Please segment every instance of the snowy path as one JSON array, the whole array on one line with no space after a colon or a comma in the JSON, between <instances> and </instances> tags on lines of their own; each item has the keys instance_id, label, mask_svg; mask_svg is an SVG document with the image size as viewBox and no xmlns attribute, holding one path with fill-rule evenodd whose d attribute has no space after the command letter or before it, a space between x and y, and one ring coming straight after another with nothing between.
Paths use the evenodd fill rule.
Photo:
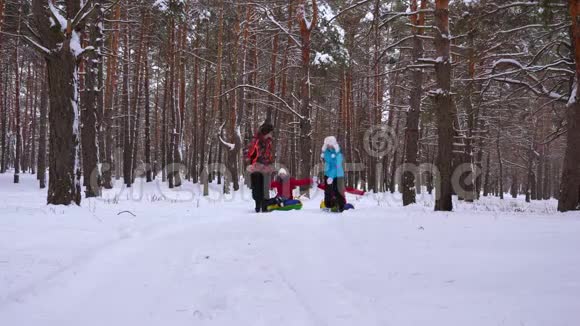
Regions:
<instances>
[{"instance_id":1,"label":"snowy path","mask_svg":"<svg viewBox=\"0 0 580 326\"><path fill-rule=\"evenodd\" d=\"M262 214L249 213L252 204L242 201L194 204L190 202L154 202L122 201L117 204L85 201L85 208L46 209L29 179L25 181L20 192L5 184L8 180L0 177L0 319L3 325L380 325L577 325L580 321L580 215L545 214L541 205L528 214L504 213L500 207L488 213L460 207L457 213L437 214L420 205L404 209L394 205L381 207L370 197L357 202L357 210L341 215L320 213L316 200L308 201L302 212ZM129 209L136 217L117 213Z\"/></svg>"}]
</instances>

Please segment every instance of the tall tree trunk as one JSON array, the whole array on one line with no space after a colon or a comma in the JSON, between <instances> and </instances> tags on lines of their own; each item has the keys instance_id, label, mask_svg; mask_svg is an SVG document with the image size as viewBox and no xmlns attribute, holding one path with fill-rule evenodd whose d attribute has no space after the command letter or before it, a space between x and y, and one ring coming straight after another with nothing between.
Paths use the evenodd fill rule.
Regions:
<instances>
[{"instance_id":1,"label":"tall tree trunk","mask_svg":"<svg viewBox=\"0 0 580 326\"><path fill-rule=\"evenodd\" d=\"M272 46L271 65L270 69L269 92L273 94L275 93L276 70L279 44L279 36L277 32L272 39ZM266 121L272 123L272 106L268 106L267 110L267 114Z\"/></svg>"},{"instance_id":2,"label":"tall tree trunk","mask_svg":"<svg viewBox=\"0 0 580 326\"><path fill-rule=\"evenodd\" d=\"M397 166L399 165L399 157L398 144L394 144L394 148L393 157L391 164L391 180L389 189L390 193L394 193L396 189L396 182L395 184ZM394 115L394 119L396 120L395 125L395 135L396 135L395 139L399 139L399 130L401 122L400 116L396 113ZM401 189L399 186L398 190L400 191Z\"/></svg>"},{"instance_id":3,"label":"tall tree trunk","mask_svg":"<svg viewBox=\"0 0 580 326\"><path fill-rule=\"evenodd\" d=\"M544 175L543 177L544 167L544 160L543 155L540 151L540 155L538 158L538 163L536 167L537 182L536 193L536 200L542 200L543 198L543 181Z\"/></svg>"},{"instance_id":4,"label":"tall tree trunk","mask_svg":"<svg viewBox=\"0 0 580 326\"><path fill-rule=\"evenodd\" d=\"M145 109L145 160L146 178L146 182L152 182L153 180L152 170L153 170L151 158L151 122L150 103L149 64L148 57L149 56L145 55L145 74L144 78L145 106L144 111Z\"/></svg>"},{"instance_id":5,"label":"tall tree trunk","mask_svg":"<svg viewBox=\"0 0 580 326\"><path fill-rule=\"evenodd\" d=\"M301 45L301 67L302 73L300 87L301 100L300 113L302 117L299 122L300 132L300 144L301 150L299 174L300 178L308 178L311 172L312 148L312 129L311 125L310 102L311 98L310 89L311 85L310 74L311 40L311 33L317 24L318 18L318 6L316 0L312 0L312 20L308 21L306 15L306 0L300 0L297 11L298 23L300 27Z\"/></svg>"},{"instance_id":6,"label":"tall tree trunk","mask_svg":"<svg viewBox=\"0 0 580 326\"><path fill-rule=\"evenodd\" d=\"M107 62L107 71L105 85L103 124L103 128L106 129L106 135L104 147L104 157L103 162L105 166L103 169L102 184L105 189L110 189L114 186L112 179L113 175L114 165L120 163L114 161L114 153L116 146L115 140L113 136L115 122L113 118L115 107L114 93L117 88L118 51L119 41L119 30L121 14L121 4L116 4L112 18L113 21L112 26L113 31L109 40L109 44L108 48L112 51L114 55L110 56Z\"/></svg>"},{"instance_id":7,"label":"tall tree trunk","mask_svg":"<svg viewBox=\"0 0 580 326\"><path fill-rule=\"evenodd\" d=\"M527 152L528 159L527 168L527 179L525 193L525 201L529 203L530 201L531 203L532 192L534 188L535 177L533 171L533 157L534 155L533 148L530 147Z\"/></svg>"},{"instance_id":8,"label":"tall tree trunk","mask_svg":"<svg viewBox=\"0 0 580 326\"><path fill-rule=\"evenodd\" d=\"M14 164L14 183L19 183L19 177L21 164L22 144L22 138L21 131L22 133L21 120L20 95L20 81L19 48L19 44L17 43L14 49L14 65L15 69L14 74L15 81L14 100L16 139L16 144Z\"/></svg>"},{"instance_id":9,"label":"tall tree trunk","mask_svg":"<svg viewBox=\"0 0 580 326\"><path fill-rule=\"evenodd\" d=\"M373 11L374 17L372 31L373 29L373 48L374 56L373 60L372 71L369 75L374 75L373 77L372 104L370 112L370 126L376 126L381 125L382 121L382 100L383 96L382 85L382 76L381 72L383 68L380 63L381 61L381 29L379 28L381 0L375 0ZM370 174L369 181L372 190L375 194L380 191L381 180L383 179L382 174L383 170L382 165L382 157L381 153L373 153L369 155L370 169ZM368 80L369 84L372 83L370 77Z\"/></svg>"},{"instance_id":10,"label":"tall tree trunk","mask_svg":"<svg viewBox=\"0 0 580 326\"><path fill-rule=\"evenodd\" d=\"M27 69L25 86L26 90L25 94L24 117L24 123L21 129L22 134L21 139L21 168L22 172L27 172L29 169L29 159L30 137L30 132L31 110L32 106L31 99L32 93L31 80L32 82L31 73L31 64L32 63L28 62Z\"/></svg>"},{"instance_id":11,"label":"tall tree trunk","mask_svg":"<svg viewBox=\"0 0 580 326\"><path fill-rule=\"evenodd\" d=\"M78 68L77 63L82 53L78 52L80 26L71 26L72 19L78 14L80 7L80 1L67 1L66 12L67 26L60 28L50 28L51 24L55 24L54 20L50 20L49 7L46 0L32 0L32 7L33 15L43 48L49 49L49 52L40 49L46 60L50 103L49 118L50 129L49 172L49 186L47 200L48 204L59 205L69 205L73 202L80 206L81 198L81 188L80 181L81 173L79 144L80 140L79 127L80 121L78 103Z\"/></svg>"},{"instance_id":12,"label":"tall tree trunk","mask_svg":"<svg viewBox=\"0 0 580 326\"><path fill-rule=\"evenodd\" d=\"M124 123L123 132L123 179L126 187L131 187L132 183L132 151L130 135L131 137L131 119L132 115L130 103L129 84L129 66L130 56L129 37L130 29L126 24L124 39L123 54L123 65L122 88L122 103L121 108L124 116L123 119ZM128 6L128 0L124 9L125 13L125 19L129 19ZM138 74L138 70L134 73Z\"/></svg>"},{"instance_id":13,"label":"tall tree trunk","mask_svg":"<svg viewBox=\"0 0 580 326\"><path fill-rule=\"evenodd\" d=\"M218 36L217 53L217 62L214 95L212 106L212 113L211 111L212 118L210 121L210 127L207 134L206 145L210 148L213 139L217 136L215 132L216 122L219 115L220 96L222 77L222 69L224 22L224 1L220 0ZM206 172L203 176L203 196L209 196L209 179ZM204 169L208 172L209 165L210 161L208 160L206 164L204 164Z\"/></svg>"},{"instance_id":14,"label":"tall tree trunk","mask_svg":"<svg viewBox=\"0 0 580 326\"><path fill-rule=\"evenodd\" d=\"M490 153L488 153L486 161L485 175L484 179L483 190L483 196L486 197L487 197L490 192Z\"/></svg>"},{"instance_id":15,"label":"tall tree trunk","mask_svg":"<svg viewBox=\"0 0 580 326\"><path fill-rule=\"evenodd\" d=\"M242 125L245 118L245 91L242 87L235 92L233 100L235 104L228 121L229 128L228 132L233 140L234 148L227 148L228 166L230 170L234 191L239 190L239 157L243 144L241 133ZM244 15L248 21L250 20L251 6L246 6L245 12L240 10L236 27L238 35L241 35L241 40L236 42L235 58L238 58L234 64L234 77L238 84L244 84L247 53L247 42L248 38L249 24L243 24L243 28L241 27ZM272 55L271 72L269 87L270 92L274 93L277 50L277 35L273 45L274 51ZM225 184L224 190L228 190L229 185ZM268 115L271 120L271 113L269 108Z\"/></svg>"},{"instance_id":16,"label":"tall tree trunk","mask_svg":"<svg viewBox=\"0 0 580 326\"><path fill-rule=\"evenodd\" d=\"M510 193L512 197L513 198L517 198L518 193L519 193L518 174L518 172L516 168L513 168L512 175L512 181L510 189Z\"/></svg>"},{"instance_id":17,"label":"tall tree trunk","mask_svg":"<svg viewBox=\"0 0 580 326\"><path fill-rule=\"evenodd\" d=\"M21 166L22 144L22 138L21 131L22 133L21 119L20 96L20 59L19 51L20 45L20 40L18 37L14 50L14 74L15 84L14 99L16 142L14 165L14 183L19 183L19 175ZM19 4L18 10L17 33L20 34L21 30L21 26L22 4Z\"/></svg>"},{"instance_id":18,"label":"tall tree trunk","mask_svg":"<svg viewBox=\"0 0 580 326\"><path fill-rule=\"evenodd\" d=\"M35 76L33 84L34 84L33 91L33 96L34 96L33 100L32 119L31 123L32 125L31 140L30 145L31 143L30 150L31 151L30 158L30 163L29 163L32 175L36 173L36 166L35 162L36 154L36 147L37 125L37 118L38 96L38 69L35 69Z\"/></svg>"},{"instance_id":19,"label":"tall tree trunk","mask_svg":"<svg viewBox=\"0 0 580 326\"><path fill-rule=\"evenodd\" d=\"M503 172L503 163L501 149L500 137L501 123L501 111L499 116L498 123L498 128L496 138L496 152L498 161L499 169L498 184L499 182L499 195L500 199L504 199Z\"/></svg>"},{"instance_id":20,"label":"tall tree trunk","mask_svg":"<svg viewBox=\"0 0 580 326\"><path fill-rule=\"evenodd\" d=\"M44 189L46 186L46 161L47 147L46 149L47 141L47 130L48 108L48 92L46 82L47 81L46 68L45 71L42 75L40 107L39 136L38 153L37 172L38 170L37 178L39 182L40 189Z\"/></svg>"},{"instance_id":21,"label":"tall tree trunk","mask_svg":"<svg viewBox=\"0 0 580 326\"><path fill-rule=\"evenodd\" d=\"M474 89L474 81L469 81L465 91L464 104L467 117L467 134L465 138L465 146L461 161L468 167L467 173L462 173L459 180L461 189L461 194L465 202L472 202L477 198L475 191L476 185L476 181L474 177L474 162L473 147L474 132L477 125L477 114L472 101ZM468 36L469 49L468 50L468 72L471 79L475 79L475 60L474 37L474 32L471 31ZM470 26L472 31L474 30L472 19L470 19Z\"/></svg>"},{"instance_id":22,"label":"tall tree trunk","mask_svg":"<svg viewBox=\"0 0 580 326\"><path fill-rule=\"evenodd\" d=\"M483 185L482 184L482 176L483 148L483 144L484 136L483 132L484 124L484 120L479 118L479 116L483 116L483 110L478 108L478 117L477 122L478 128L478 135L479 139L477 148L478 146L476 161L476 165L478 173L477 172L475 183L476 189L475 187L476 198L479 199L480 197Z\"/></svg>"},{"instance_id":23,"label":"tall tree trunk","mask_svg":"<svg viewBox=\"0 0 580 326\"><path fill-rule=\"evenodd\" d=\"M175 113L174 130L173 134L174 140L173 154L175 167L174 170L174 181L176 187L180 187L182 183L180 169L183 160L182 153L182 143L184 131L183 124L185 113L185 90L186 86L185 77L185 67L186 65L185 58L182 51L185 47L186 35L187 26L183 23L179 25L178 33L176 53L174 59L174 66L177 73L177 77L174 84L178 84L178 87L173 87L178 89L178 104L174 109Z\"/></svg>"},{"instance_id":24,"label":"tall tree trunk","mask_svg":"<svg viewBox=\"0 0 580 326\"><path fill-rule=\"evenodd\" d=\"M168 112L169 91L170 66L167 63L165 71L163 99L162 113L161 140L161 160L162 180L163 182L167 181L168 175L167 176L168 155L169 151L168 146L168 120L167 122L168 115L167 110ZM172 179L170 179L170 186L172 182Z\"/></svg>"},{"instance_id":25,"label":"tall tree trunk","mask_svg":"<svg viewBox=\"0 0 580 326\"><path fill-rule=\"evenodd\" d=\"M405 153L404 162L407 167L415 167L417 164L419 129L418 131L421 108L421 99L423 91L423 73L422 69L416 68L411 71L412 89L410 93L410 108L407 114L405 133ZM416 203L415 175L412 171L404 171L402 184L403 206ZM414 38L413 41L413 59L416 63L423 55L423 45L420 37L423 33L423 28L413 27ZM424 13L412 15L411 21L414 26L423 26L425 21L424 17ZM411 7L411 11L418 11L417 0L412 0ZM427 0L421 0L421 9L426 9Z\"/></svg>"},{"instance_id":26,"label":"tall tree trunk","mask_svg":"<svg viewBox=\"0 0 580 326\"><path fill-rule=\"evenodd\" d=\"M2 130L0 150L1 154L0 169L0 173L5 173L7 169L8 159L8 136L7 138L9 120L8 109L8 93L7 88L8 82L7 77L3 83L2 88L0 92L2 95L1 102L0 102L2 118ZM0 33L0 38L2 35ZM2 77L0 75L0 80Z\"/></svg>"},{"instance_id":27,"label":"tall tree trunk","mask_svg":"<svg viewBox=\"0 0 580 326\"><path fill-rule=\"evenodd\" d=\"M160 158L159 160L161 146L160 145L160 123L161 121L159 113L160 91L159 93L160 85L160 73L158 68L156 75L156 79L155 77L156 83L155 101L154 116L154 131L153 148L155 149L153 152L153 179L155 179L160 169Z\"/></svg>"},{"instance_id":28,"label":"tall tree trunk","mask_svg":"<svg viewBox=\"0 0 580 326\"><path fill-rule=\"evenodd\" d=\"M135 117L132 124L131 133L131 182L134 183L136 176L137 178L136 171L142 171L137 169L137 157L138 151L141 111L141 76L143 67L142 64L143 60L142 58L147 56L148 43L149 37L145 40L147 34L149 23L149 17L147 9L142 9L141 18L141 25L138 42L138 46L135 58L135 67L133 77L133 95L131 103L131 111Z\"/></svg>"},{"instance_id":29,"label":"tall tree trunk","mask_svg":"<svg viewBox=\"0 0 580 326\"><path fill-rule=\"evenodd\" d=\"M79 155L78 106L77 88L78 84L78 74L76 61L69 48L65 48L60 53L53 55L47 60L50 101L50 108L49 121L50 125L49 178L48 203L56 205L68 205L74 202L79 206L81 199Z\"/></svg>"},{"instance_id":30,"label":"tall tree trunk","mask_svg":"<svg viewBox=\"0 0 580 326\"><path fill-rule=\"evenodd\" d=\"M103 56L105 40L104 28L105 14L103 10L99 10L96 14L93 24L94 24L93 28L96 35L96 39L93 44L97 54L95 59L96 81L96 101L95 106L97 121L97 148L98 156L97 158L100 164L100 168L98 169L99 187L103 187L102 164L106 159L106 143L104 101L104 54ZM104 0L96 0L95 5L100 6L96 9L102 8Z\"/></svg>"},{"instance_id":31,"label":"tall tree trunk","mask_svg":"<svg viewBox=\"0 0 580 326\"><path fill-rule=\"evenodd\" d=\"M198 162L199 154L198 150L199 142L199 97L199 59L197 55L192 59L194 60L193 69L193 82L192 89L193 87L192 112L193 119L192 124L192 138L191 165L190 169L193 183L197 183L199 181L198 174ZM200 38L198 37L195 41L195 48L198 48L200 43Z\"/></svg>"},{"instance_id":32,"label":"tall tree trunk","mask_svg":"<svg viewBox=\"0 0 580 326\"><path fill-rule=\"evenodd\" d=\"M98 80L99 76L99 62L100 60L98 52L93 52L86 56L84 82L84 87L81 116L82 120L81 139L82 143L83 165L83 169L85 192L87 198L100 196L100 180L98 146L98 135L97 131L98 123L97 115L100 108L99 102L100 84ZM99 23L96 19L89 27L89 35L90 44L96 44L101 36Z\"/></svg>"},{"instance_id":33,"label":"tall tree trunk","mask_svg":"<svg viewBox=\"0 0 580 326\"><path fill-rule=\"evenodd\" d=\"M550 199L552 195L551 193L550 182L552 178L552 166L551 161L550 148L549 144L546 144L544 150L545 148L544 161L544 168L543 175L544 175L542 188L543 186L543 197L542 199L546 200Z\"/></svg>"},{"instance_id":34,"label":"tall tree trunk","mask_svg":"<svg viewBox=\"0 0 580 326\"><path fill-rule=\"evenodd\" d=\"M580 209L580 102L578 99L580 96L580 0L569 0L569 9L572 22L572 32L571 32L575 66L575 81L573 85L574 89L571 93L576 97L569 101L566 118L567 122L567 140L560 186L560 194L558 204L558 210L562 212Z\"/></svg>"},{"instance_id":35,"label":"tall tree trunk","mask_svg":"<svg viewBox=\"0 0 580 326\"><path fill-rule=\"evenodd\" d=\"M168 113L171 114L171 120L166 125L165 137L167 137L169 143L166 146L166 170L168 185L169 189L174 188L175 184L175 174L173 170L173 164L175 161L175 151L176 141L175 137L176 133L176 117L174 81L175 71L175 25L173 17L171 17L169 23L169 34L167 47L168 55L168 77L166 83L166 93L167 97L164 106Z\"/></svg>"},{"instance_id":36,"label":"tall tree trunk","mask_svg":"<svg viewBox=\"0 0 580 326\"><path fill-rule=\"evenodd\" d=\"M206 120L208 113L207 106L208 84L209 86L208 77L209 65L207 62L204 69L203 86L203 90L201 108L200 116L202 121L201 125L200 142L200 150L199 161L198 165L199 171L198 175L202 177L204 176L204 172L207 163L206 160L210 149L207 143L207 125ZM206 47L208 46L210 37L209 36L209 28L206 28ZM201 182L203 183L206 181L202 178Z\"/></svg>"},{"instance_id":37,"label":"tall tree trunk","mask_svg":"<svg viewBox=\"0 0 580 326\"><path fill-rule=\"evenodd\" d=\"M551 181L551 186L553 190L553 197L558 200L559 200L560 194L559 190L560 188L560 178L556 177L553 177ZM560 168L560 164L555 164L554 166L553 175L558 177L561 173Z\"/></svg>"},{"instance_id":38,"label":"tall tree trunk","mask_svg":"<svg viewBox=\"0 0 580 326\"><path fill-rule=\"evenodd\" d=\"M0 111L2 123L1 137L0 150L0 173L5 173L7 169L8 153L7 139L8 125L8 115L7 96L8 98L7 89L7 79L2 81L2 76L0 73ZM4 31L3 30L5 5L5 0L0 0L0 32ZM2 48L4 41L3 35L4 34L0 33L0 48ZM9 74L5 74L6 76Z\"/></svg>"},{"instance_id":39,"label":"tall tree trunk","mask_svg":"<svg viewBox=\"0 0 580 326\"><path fill-rule=\"evenodd\" d=\"M449 211L453 210L452 195L453 190L451 181L452 167L451 163L453 154L453 142L454 132L453 123L454 119L452 98L451 95L451 73L449 19L448 0L436 0L435 11L435 45L437 56L442 59L435 62L436 80L438 88L434 95L436 110L436 118L438 133L438 146L437 167L439 171L440 177L437 184L437 199L435 205L435 211Z\"/></svg>"},{"instance_id":40,"label":"tall tree trunk","mask_svg":"<svg viewBox=\"0 0 580 326\"><path fill-rule=\"evenodd\" d=\"M27 102L27 111L25 127L26 127L26 133L24 134L25 140L23 149L25 154L24 153L25 169L22 171L28 171L32 173L32 167L34 144L34 137L33 135L35 107L34 100L35 93L34 86L34 81L36 80L33 75L32 66L32 62L29 62L28 70L27 75L27 91L28 97Z\"/></svg>"}]
</instances>

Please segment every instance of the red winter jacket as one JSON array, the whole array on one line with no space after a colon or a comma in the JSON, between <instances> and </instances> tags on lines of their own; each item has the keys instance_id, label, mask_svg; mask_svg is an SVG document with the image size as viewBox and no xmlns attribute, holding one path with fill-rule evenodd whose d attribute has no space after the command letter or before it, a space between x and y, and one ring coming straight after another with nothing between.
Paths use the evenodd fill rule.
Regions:
<instances>
[{"instance_id":1,"label":"red winter jacket","mask_svg":"<svg viewBox=\"0 0 580 326\"><path fill-rule=\"evenodd\" d=\"M285 180L278 178L271 182L271 188L276 188L277 196L282 197L289 199L293 198L292 193L293 189L300 186L304 186L308 185L312 183L312 179L308 178L309 179L296 179L291 177L291 178Z\"/></svg>"},{"instance_id":2,"label":"red winter jacket","mask_svg":"<svg viewBox=\"0 0 580 326\"><path fill-rule=\"evenodd\" d=\"M272 153L272 139L268 137L265 137L258 133L258 134L254 136L246 152L246 161L248 165L248 172L271 172L270 166L274 161Z\"/></svg>"}]
</instances>

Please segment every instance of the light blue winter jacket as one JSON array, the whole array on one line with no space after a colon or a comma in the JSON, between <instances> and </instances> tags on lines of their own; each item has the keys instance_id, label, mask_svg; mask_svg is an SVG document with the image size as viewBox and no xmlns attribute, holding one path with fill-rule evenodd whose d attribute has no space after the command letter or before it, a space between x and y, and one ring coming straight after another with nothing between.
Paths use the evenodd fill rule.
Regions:
<instances>
[{"instance_id":1,"label":"light blue winter jacket","mask_svg":"<svg viewBox=\"0 0 580 326\"><path fill-rule=\"evenodd\" d=\"M334 149L326 149L323 154L325 165L325 176L332 178L344 177L343 159L343 155L339 150L338 152Z\"/></svg>"}]
</instances>

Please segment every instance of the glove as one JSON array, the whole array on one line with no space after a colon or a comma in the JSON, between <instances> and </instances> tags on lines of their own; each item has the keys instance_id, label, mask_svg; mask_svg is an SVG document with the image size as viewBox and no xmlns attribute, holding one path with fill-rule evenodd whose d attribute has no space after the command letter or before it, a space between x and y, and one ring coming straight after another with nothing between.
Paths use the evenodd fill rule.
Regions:
<instances>
[{"instance_id":1,"label":"glove","mask_svg":"<svg viewBox=\"0 0 580 326\"><path fill-rule=\"evenodd\" d=\"M333 183L333 178L329 177L328 179L327 177L327 184L330 185Z\"/></svg>"}]
</instances>

